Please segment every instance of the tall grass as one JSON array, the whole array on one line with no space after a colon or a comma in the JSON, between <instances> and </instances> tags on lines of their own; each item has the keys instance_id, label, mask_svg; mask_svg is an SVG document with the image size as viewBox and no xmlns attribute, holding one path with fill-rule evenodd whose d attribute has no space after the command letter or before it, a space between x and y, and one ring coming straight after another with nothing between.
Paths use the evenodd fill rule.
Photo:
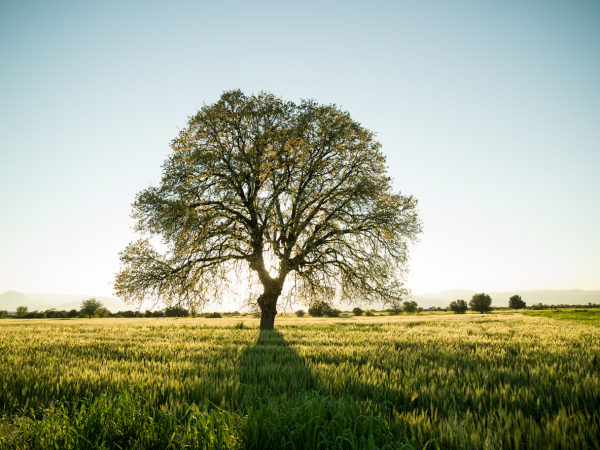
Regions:
<instances>
[{"instance_id":1,"label":"tall grass","mask_svg":"<svg viewBox=\"0 0 600 450\"><path fill-rule=\"evenodd\" d=\"M53 403L49 408L24 414L0 421L0 450L40 449L82 450L103 449L128 449L133 450L186 449L219 450L244 448L249 450L276 449L362 449L377 450L413 449L399 424L392 420L390 409L348 397L336 400L313 393L300 392L296 400L282 403L270 399L245 398L242 412L230 412L217 408L189 406L182 418L167 414L148 406L139 393L127 389L113 398L103 395L73 404L64 401Z\"/></svg>"},{"instance_id":2,"label":"tall grass","mask_svg":"<svg viewBox=\"0 0 600 450\"><path fill-rule=\"evenodd\" d=\"M112 397L130 385L144 392L143 405L184 418L189 404L212 405L236 415L250 407L244 399L252 398L278 405L297 404L300 392L316 392L324 398L343 399L349 395L391 408L389 423L400 423L415 446L438 445L442 448L473 449L600 448L600 329L564 321L518 315L463 316L379 317L360 317L353 319L280 319L278 332L260 332L252 321L245 321L244 327L235 327L236 320L221 319L78 321L5 321L0 327L0 406L8 413L30 408L45 407L60 397L70 402L105 392Z\"/></svg>"}]
</instances>

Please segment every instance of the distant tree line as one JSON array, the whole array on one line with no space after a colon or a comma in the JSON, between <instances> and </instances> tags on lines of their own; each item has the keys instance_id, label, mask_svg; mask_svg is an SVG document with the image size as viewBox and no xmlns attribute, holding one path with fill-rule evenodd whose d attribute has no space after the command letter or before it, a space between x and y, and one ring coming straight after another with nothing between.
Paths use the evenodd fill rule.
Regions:
<instances>
[{"instance_id":1,"label":"distant tree line","mask_svg":"<svg viewBox=\"0 0 600 450\"><path fill-rule=\"evenodd\" d=\"M224 313L215 312L201 313L178 306L174 306L155 311L147 310L145 312L129 310L112 313L103 305L103 303L95 298L90 298L82 301L79 310L73 309L69 311L65 310L58 310L54 308L43 311L34 310L30 312L27 306L20 306L16 308L16 312L14 317L24 319L41 319L48 318L57 319L80 318L149 318L172 317L194 317L217 318L229 315L239 315L239 311ZM0 310L0 319L11 317L8 311Z\"/></svg>"},{"instance_id":2,"label":"distant tree line","mask_svg":"<svg viewBox=\"0 0 600 450\"><path fill-rule=\"evenodd\" d=\"M93 297L82 301L80 309L64 310L58 310L54 308L43 311L34 310L29 311L27 306L18 306L14 317L28 319L42 319L47 318L58 319L81 318L150 318L173 317L187 317L220 318L226 316L250 315L260 317L260 311L241 314L237 311L231 312L211 312L201 313L178 306L174 306L155 311L147 310L145 312L129 310L112 313L98 300ZM451 302L449 307L444 308L432 306L428 311L451 311L457 314L464 314L469 310L480 313L486 313L493 310L522 309L534 310L580 308L600 308L600 304L574 305L565 304L551 305L537 303L528 307L519 295L515 295L510 298L508 307L493 307L490 295L483 293L474 295L468 303L464 300L460 299ZM366 310L356 307L351 311L342 311L323 301L316 301L309 307L308 314L313 317L338 317L344 313L351 313L355 316L374 316L374 311ZM395 303L383 311L391 315L421 313L424 309L418 306L417 302L408 300ZM0 319L12 317L8 311L0 309ZM303 310L299 310L294 313L299 317L303 317L307 313Z\"/></svg>"}]
</instances>

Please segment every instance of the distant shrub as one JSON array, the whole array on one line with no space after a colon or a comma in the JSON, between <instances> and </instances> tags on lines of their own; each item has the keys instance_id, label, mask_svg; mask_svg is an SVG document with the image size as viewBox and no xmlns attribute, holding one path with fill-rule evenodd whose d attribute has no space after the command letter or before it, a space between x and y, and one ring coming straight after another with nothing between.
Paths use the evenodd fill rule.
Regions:
<instances>
[{"instance_id":1,"label":"distant shrub","mask_svg":"<svg viewBox=\"0 0 600 450\"><path fill-rule=\"evenodd\" d=\"M322 317L326 315L328 311L332 309L330 305L320 300L315 302L309 307L308 313L312 316L315 317Z\"/></svg>"},{"instance_id":2,"label":"distant shrub","mask_svg":"<svg viewBox=\"0 0 600 450\"><path fill-rule=\"evenodd\" d=\"M232 327L235 329L244 329L246 328L243 321L241 321L237 323Z\"/></svg>"},{"instance_id":3,"label":"distant shrub","mask_svg":"<svg viewBox=\"0 0 600 450\"><path fill-rule=\"evenodd\" d=\"M9 314L7 310L0 310L0 319L8 318L9 316Z\"/></svg>"},{"instance_id":4,"label":"distant shrub","mask_svg":"<svg viewBox=\"0 0 600 450\"><path fill-rule=\"evenodd\" d=\"M516 309L514 310L522 309L526 308L526 304L522 299L520 295L514 295L510 297L509 302L509 308Z\"/></svg>"},{"instance_id":5,"label":"distant shrub","mask_svg":"<svg viewBox=\"0 0 600 450\"><path fill-rule=\"evenodd\" d=\"M463 314L468 310L468 306L466 301L461 299L459 299L450 303L449 309L452 311L456 314Z\"/></svg>"},{"instance_id":6,"label":"distant shrub","mask_svg":"<svg viewBox=\"0 0 600 450\"><path fill-rule=\"evenodd\" d=\"M26 306L20 306L16 308L16 316L19 318L24 318L27 316L28 312L28 307Z\"/></svg>"},{"instance_id":7,"label":"distant shrub","mask_svg":"<svg viewBox=\"0 0 600 450\"><path fill-rule=\"evenodd\" d=\"M36 314L35 312L34 318L39 319L47 318L46 317L46 313L42 312L37 312Z\"/></svg>"},{"instance_id":8,"label":"distant shrub","mask_svg":"<svg viewBox=\"0 0 600 450\"><path fill-rule=\"evenodd\" d=\"M482 314L491 311L491 305L492 301L491 297L487 294L483 293L478 293L473 296L469 303L469 306L471 310L482 313Z\"/></svg>"},{"instance_id":9,"label":"distant shrub","mask_svg":"<svg viewBox=\"0 0 600 450\"><path fill-rule=\"evenodd\" d=\"M330 308L326 310L325 309L324 314L328 317L339 317L342 312L341 310L333 308Z\"/></svg>"},{"instance_id":10,"label":"distant shrub","mask_svg":"<svg viewBox=\"0 0 600 450\"><path fill-rule=\"evenodd\" d=\"M354 309L353 307L352 313L356 316L362 316L363 314L363 310L361 308L357 307L355 307Z\"/></svg>"},{"instance_id":11,"label":"distant shrub","mask_svg":"<svg viewBox=\"0 0 600 450\"><path fill-rule=\"evenodd\" d=\"M295 313L297 317L304 317L305 313L303 310L297 310Z\"/></svg>"},{"instance_id":12,"label":"distant shrub","mask_svg":"<svg viewBox=\"0 0 600 450\"><path fill-rule=\"evenodd\" d=\"M153 317L153 315L152 311L148 310L146 310L144 314L144 317L149 318Z\"/></svg>"},{"instance_id":13,"label":"distant shrub","mask_svg":"<svg viewBox=\"0 0 600 450\"><path fill-rule=\"evenodd\" d=\"M212 313L206 313L205 317L208 318L222 318L222 314L218 312L214 312Z\"/></svg>"},{"instance_id":14,"label":"distant shrub","mask_svg":"<svg viewBox=\"0 0 600 450\"><path fill-rule=\"evenodd\" d=\"M538 304L533 304L530 308L530 309L535 310L542 310L547 309L550 307L541 303L536 303Z\"/></svg>"},{"instance_id":15,"label":"distant shrub","mask_svg":"<svg viewBox=\"0 0 600 450\"><path fill-rule=\"evenodd\" d=\"M110 311L106 308L104 307L100 307L102 308L98 309L95 316L101 318L105 318L110 316L111 315Z\"/></svg>"},{"instance_id":16,"label":"distant shrub","mask_svg":"<svg viewBox=\"0 0 600 450\"><path fill-rule=\"evenodd\" d=\"M68 312L68 317L72 318L76 318L79 317L79 312L75 309L73 309Z\"/></svg>"},{"instance_id":17,"label":"distant shrub","mask_svg":"<svg viewBox=\"0 0 600 450\"><path fill-rule=\"evenodd\" d=\"M367 316L375 316L375 314L370 310L366 310L368 311L365 311L364 315Z\"/></svg>"},{"instance_id":18,"label":"distant shrub","mask_svg":"<svg viewBox=\"0 0 600 450\"><path fill-rule=\"evenodd\" d=\"M188 317L189 313L186 309L180 306L174 306L170 307L166 307L164 311L167 317Z\"/></svg>"},{"instance_id":19,"label":"distant shrub","mask_svg":"<svg viewBox=\"0 0 600 450\"><path fill-rule=\"evenodd\" d=\"M152 313L152 317L157 317L155 318L161 317L165 317L165 313L162 311L153 311Z\"/></svg>"}]
</instances>

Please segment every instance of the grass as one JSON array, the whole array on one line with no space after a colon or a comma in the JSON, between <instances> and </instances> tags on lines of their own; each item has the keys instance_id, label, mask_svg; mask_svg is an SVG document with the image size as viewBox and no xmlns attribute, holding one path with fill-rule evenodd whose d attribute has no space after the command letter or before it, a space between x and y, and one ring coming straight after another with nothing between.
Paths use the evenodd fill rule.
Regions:
<instances>
[{"instance_id":1,"label":"grass","mask_svg":"<svg viewBox=\"0 0 600 450\"><path fill-rule=\"evenodd\" d=\"M600 327L600 310L596 309L592 310L580 309L562 309L558 310L548 310L526 311L522 313L532 317L543 317L561 320L566 320L578 323Z\"/></svg>"},{"instance_id":2,"label":"grass","mask_svg":"<svg viewBox=\"0 0 600 450\"><path fill-rule=\"evenodd\" d=\"M321 448L336 449L357 448L390 450L413 449L399 424L390 420L391 410L387 407L350 398L335 399L301 391L295 401L282 402L256 397L246 398L241 412L230 412L217 408L190 406L181 418L167 414L147 405L139 393L127 389L113 398L103 395L72 405L65 401L53 403L50 407L38 412L38 418L33 412L0 422L0 449L43 449L54 448L63 450L106 449L220 449L267 449L288 448L292 449Z\"/></svg>"},{"instance_id":3,"label":"grass","mask_svg":"<svg viewBox=\"0 0 600 450\"><path fill-rule=\"evenodd\" d=\"M4 430L36 411L38 427L53 422L42 413L56 399L63 399L64 404L81 405L105 392L107 398L116 398L129 388L142 393L135 403L165 417L172 417L185 430L191 404L207 414L222 414L235 422L235 429L260 430L255 417L268 424L266 435L280 436L271 448L282 447L284 442L305 442L305 448L384 448L387 442L347 441L339 437L356 421L349 412L336 428L328 422L324 427L338 429L318 446L318 437L296 441L283 432L321 416L311 404L329 403L331 411L343 410L340 401L360 407L365 401L382 421L372 439L389 429L395 445L450 449L501 449L600 448L600 329L588 325L517 314L469 315L424 315L416 316L383 316L330 319L284 317L277 320L278 331L259 332L257 319L242 318L204 319L113 319L58 321L48 320L0 321L0 407L5 411ZM232 431L238 445L248 448L260 441ZM280 417L279 426L264 418ZM331 442L347 442L340 447L331 446Z\"/></svg>"}]
</instances>

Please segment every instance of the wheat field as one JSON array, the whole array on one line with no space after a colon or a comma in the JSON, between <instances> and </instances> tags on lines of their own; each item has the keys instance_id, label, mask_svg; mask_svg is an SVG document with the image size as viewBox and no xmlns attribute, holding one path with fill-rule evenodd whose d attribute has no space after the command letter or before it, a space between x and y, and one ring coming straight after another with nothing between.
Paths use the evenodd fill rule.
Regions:
<instances>
[{"instance_id":1,"label":"wheat field","mask_svg":"<svg viewBox=\"0 0 600 450\"><path fill-rule=\"evenodd\" d=\"M342 318L311 318L277 317L277 331L259 331L257 318L180 319L5 320L0 322L0 407L7 413L45 406L55 399L74 401L103 393L114 396L128 387L143 391L146 403L174 415L183 414L190 403L237 412L249 396L289 401L305 390L334 398L353 397L387 406L416 447L464 449L600 448L600 328L545 318L513 314L473 315L431 315L415 316L385 316Z\"/></svg>"}]
</instances>

